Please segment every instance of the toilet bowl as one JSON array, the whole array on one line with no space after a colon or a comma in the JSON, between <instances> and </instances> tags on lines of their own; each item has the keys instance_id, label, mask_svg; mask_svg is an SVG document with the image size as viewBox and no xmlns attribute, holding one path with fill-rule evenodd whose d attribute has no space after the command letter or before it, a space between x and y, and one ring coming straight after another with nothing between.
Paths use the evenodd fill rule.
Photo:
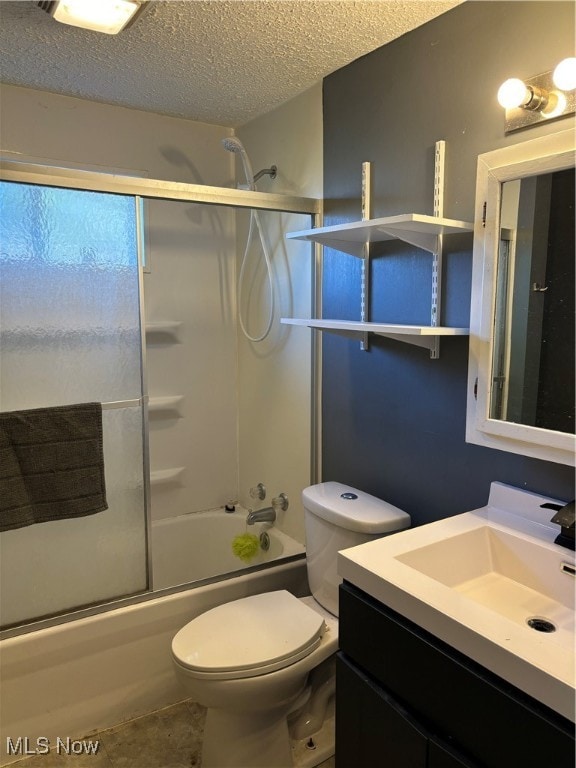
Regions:
<instances>
[{"instance_id":1,"label":"toilet bowl","mask_svg":"<svg viewBox=\"0 0 576 768\"><path fill-rule=\"evenodd\" d=\"M202 755L202 768L284 768L293 765L287 719L303 698L310 672L336 653L338 645L338 621L310 597L298 599L285 590L240 599L214 608L186 625L173 639L172 652L176 671L189 697L208 708Z\"/></svg>"},{"instance_id":2,"label":"toilet bowl","mask_svg":"<svg viewBox=\"0 0 576 768\"><path fill-rule=\"evenodd\" d=\"M406 513L374 497L338 483L323 483L306 489L302 494L305 510L308 570L312 596L299 598L283 590L251 596L216 607L192 620L176 634L171 645L175 671L189 698L207 707L202 756L202 768L292 768L295 743L310 736L321 724L334 686L331 662L338 648L337 594L339 580L336 569L337 551L409 526L410 518ZM309 768L333 755L333 735L328 743L307 758L305 765Z\"/></svg>"}]
</instances>

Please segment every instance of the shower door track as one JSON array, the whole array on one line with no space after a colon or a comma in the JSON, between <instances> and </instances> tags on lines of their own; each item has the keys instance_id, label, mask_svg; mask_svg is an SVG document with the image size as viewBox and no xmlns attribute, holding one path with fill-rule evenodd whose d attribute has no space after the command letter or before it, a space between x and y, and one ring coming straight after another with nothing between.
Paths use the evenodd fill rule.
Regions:
<instances>
[{"instance_id":1,"label":"shower door track","mask_svg":"<svg viewBox=\"0 0 576 768\"><path fill-rule=\"evenodd\" d=\"M319 199L203 185L127 176L104 172L100 173L45 166L11 160L0 159L0 180L92 191L107 192L148 198L191 202L242 208L249 208L282 212L308 214L316 216L321 214L322 203Z\"/></svg>"}]
</instances>

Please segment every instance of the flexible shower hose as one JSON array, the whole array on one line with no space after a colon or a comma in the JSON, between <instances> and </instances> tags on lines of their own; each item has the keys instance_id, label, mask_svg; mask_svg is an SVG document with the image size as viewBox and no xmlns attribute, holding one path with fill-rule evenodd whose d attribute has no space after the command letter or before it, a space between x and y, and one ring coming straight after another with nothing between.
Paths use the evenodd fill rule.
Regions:
<instances>
[{"instance_id":1,"label":"flexible shower hose","mask_svg":"<svg viewBox=\"0 0 576 768\"><path fill-rule=\"evenodd\" d=\"M257 211L251 209L249 229L239 275L237 287L238 315L240 326L244 335L249 341L257 343L262 341L269 335L272 325L275 306L271 261L261 224L259 215ZM254 230L254 223L256 224L266 265L270 299L269 304L269 314L265 329L260 335L254 336L249 333L242 317L242 287L244 280L244 274Z\"/></svg>"}]
</instances>

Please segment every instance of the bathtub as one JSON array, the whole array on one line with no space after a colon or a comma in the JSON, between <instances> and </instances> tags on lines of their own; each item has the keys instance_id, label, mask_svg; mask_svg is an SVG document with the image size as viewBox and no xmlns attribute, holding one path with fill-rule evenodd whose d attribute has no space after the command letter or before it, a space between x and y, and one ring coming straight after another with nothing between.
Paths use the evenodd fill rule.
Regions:
<instances>
[{"instance_id":1,"label":"bathtub","mask_svg":"<svg viewBox=\"0 0 576 768\"><path fill-rule=\"evenodd\" d=\"M272 562L265 568L251 568L229 577L66 623L0 641L2 700L2 717L0 727L0 766L21 759L22 755L7 755L7 740L14 744L19 737L28 737L32 749L42 736L53 744L59 739L80 739L95 730L100 730L182 700L184 695L173 672L170 649L172 638L180 628L197 615L219 604L264 591L287 589L298 596L309 594L306 575L305 559L300 557L287 562L280 560ZM283 536L277 536L282 545L286 543ZM225 538L230 543L228 530Z\"/></svg>"},{"instance_id":2,"label":"bathtub","mask_svg":"<svg viewBox=\"0 0 576 768\"><path fill-rule=\"evenodd\" d=\"M211 578L221 575L233 573L246 568L305 553L304 546L269 524L246 525L247 510L237 505L235 512L229 513L219 509L187 514L152 522L152 554L153 586L155 590ZM247 533L259 534L266 531L269 539L269 550L259 549L255 557L246 562L235 556L232 550L232 542L235 536Z\"/></svg>"}]
</instances>

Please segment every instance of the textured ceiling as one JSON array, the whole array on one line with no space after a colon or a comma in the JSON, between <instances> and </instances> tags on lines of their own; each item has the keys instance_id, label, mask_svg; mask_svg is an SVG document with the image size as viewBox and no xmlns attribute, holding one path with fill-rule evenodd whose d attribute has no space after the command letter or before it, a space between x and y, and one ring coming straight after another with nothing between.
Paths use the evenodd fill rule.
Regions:
<instances>
[{"instance_id":1,"label":"textured ceiling","mask_svg":"<svg viewBox=\"0 0 576 768\"><path fill-rule=\"evenodd\" d=\"M114 37L59 24L30 1L0 1L0 74L3 82L222 125L238 126L268 111L315 84L331 72L457 5L461 0L447 2L364 0L211 0L152 0L133 26Z\"/></svg>"}]
</instances>

